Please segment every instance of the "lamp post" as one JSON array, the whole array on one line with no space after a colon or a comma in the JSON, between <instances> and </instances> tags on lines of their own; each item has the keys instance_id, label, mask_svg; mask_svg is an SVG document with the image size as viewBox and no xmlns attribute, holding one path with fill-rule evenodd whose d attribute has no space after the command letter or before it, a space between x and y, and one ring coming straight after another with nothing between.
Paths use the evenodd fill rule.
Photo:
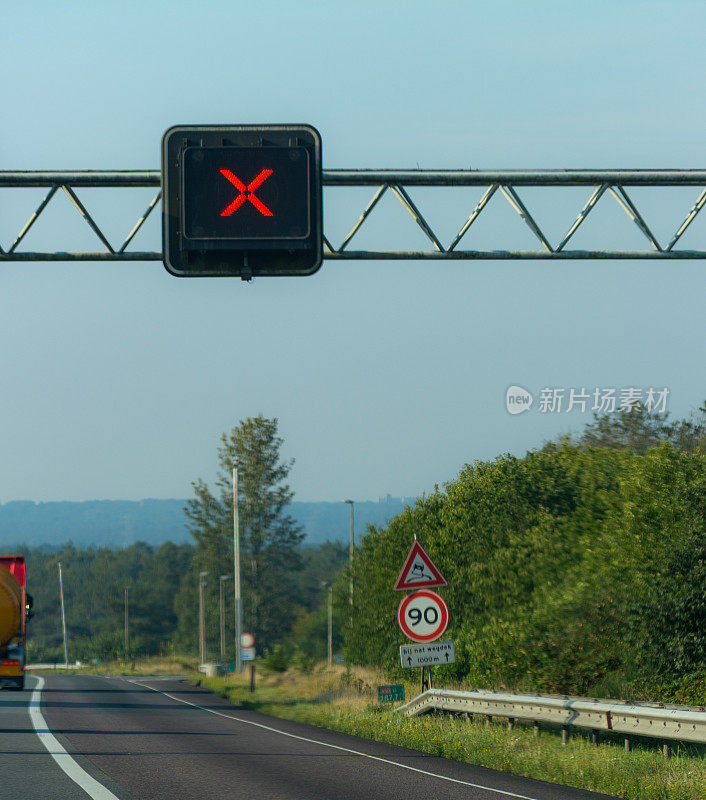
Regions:
<instances>
[{"instance_id":1,"label":"lamp post","mask_svg":"<svg viewBox=\"0 0 706 800\"><path fill-rule=\"evenodd\" d=\"M241 636L242 632L242 603L241 596L240 563L239 522L238 499L238 458L233 461L233 525L234 547L234 605L235 627L235 657L236 671L241 674L242 670Z\"/></svg>"},{"instance_id":2,"label":"lamp post","mask_svg":"<svg viewBox=\"0 0 706 800\"><path fill-rule=\"evenodd\" d=\"M68 654L67 633L65 609L63 585L62 568L61 562L58 562L59 583L61 608L62 626L65 662L65 666L68 667Z\"/></svg>"},{"instance_id":3,"label":"lamp post","mask_svg":"<svg viewBox=\"0 0 706 800\"><path fill-rule=\"evenodd\" d=\"M220 646L221 650L220 654L221 662L225 662L225 630L224 599L224 582L231 579L232 576L227 574L219 576L220 592Z\"/></svg>"},{"instance_id":4,"label":"lamp post","mask_svg":"<svg viewBox=\"0 0 706 800\"><path fill-rule=\"evenodd\" d=\"M199 575L199 636L200 658L200 662L202 665L205 661L205 627L204 604L203 589L206 584L205 577L209 575L209 571L201 571Z\"/></svg>"},{"instance_id":5,"label":"lamp post","mask_svg":"<svg viewBox=\"0 0 706 800\"><path fill-rule=\"evenodd\" d=\"M124 588L124 629L125 651L125 656L126 660L129 659L129 605L128 592L134 587L128 586Z\"/></svg>"},{"instance_id":6,"label":"lamp post","mask_svg":"<svg viewBox=\"0 0 706 800\"><path fill-rule=\"evenodd\" d=\"M350 505L350 534L349 557L349 572L350 576L349 593L349 602L352 607L353 603L353 567L354 545L354 501L350 499L342 501L345 503Z\"/></svg>"},{"instance_id":7,"label":"lamp post","mask_svg":"<svg viewBox=\"0 0 706 800\"><path fill-rule=\"evenodd\" d=\"M325 581L327 582L322 582L322 586L327 589L327 611L328 625L327 648L327 654L328 666L331 667L333 662L333 643L332 604L332 596L333 588L331 582Z\"/></svg>"}]
</instances>

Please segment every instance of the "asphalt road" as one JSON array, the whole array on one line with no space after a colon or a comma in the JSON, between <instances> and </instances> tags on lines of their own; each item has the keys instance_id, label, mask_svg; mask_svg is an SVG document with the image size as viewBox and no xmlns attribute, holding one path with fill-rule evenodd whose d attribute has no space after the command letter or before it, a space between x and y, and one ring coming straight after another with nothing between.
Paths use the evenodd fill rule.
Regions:
<instances>
[{"instance_id":1,"label":"asphalt road","mask_svg":"<svg viewBox=\"0 0 706 800\"><path fill-rule=\"evenodd\" d=\"M607 796L523 778L280 719L235 707L206 691L175 679L145 678L135 682L127 679L92 676L49 676L41 693L33 692L40 679L28 677L28 692L0 691L0 793L3 800L71 800L92 797L96 800L223 800L229 798L264 800L497 800L517 798L536 800L598 800ZM85 790L64 772L68 770Z\"/></svg>"}]
</instances>

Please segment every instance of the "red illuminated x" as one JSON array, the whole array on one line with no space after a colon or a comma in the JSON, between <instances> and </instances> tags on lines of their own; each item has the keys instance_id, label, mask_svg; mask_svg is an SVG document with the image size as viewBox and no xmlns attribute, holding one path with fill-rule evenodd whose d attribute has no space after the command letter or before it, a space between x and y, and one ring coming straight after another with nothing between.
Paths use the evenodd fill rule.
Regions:
<instances>
[{"instance_id":1,"label":"red illuminated x","mask_svg":"<svg viewBox=\"0 0 706 800\"><path fill-rule=\"evenodd\" d=\"M226 179L238 189L239 193L237 197L221 212L220 216L225 217L231 216L241 205L247 201L254 205L261 214L265 216L273 216L273 212L254 194L255 190L259 188L273 172L273 169L265 168L248 184L246 185L228 169L221 169L220 172Z\"/></svg>"}]
</instances>

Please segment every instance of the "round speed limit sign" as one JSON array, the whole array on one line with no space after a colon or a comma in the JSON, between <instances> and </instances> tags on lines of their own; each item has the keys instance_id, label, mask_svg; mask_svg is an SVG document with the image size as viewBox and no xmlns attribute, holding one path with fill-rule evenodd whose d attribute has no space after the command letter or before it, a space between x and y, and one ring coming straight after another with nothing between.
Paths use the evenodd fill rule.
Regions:
<instances>
[{"instance_id":1,"label":"round speed limit sign","mask_svg":"<svg viewBox=\"0 0 706 800\"><path fill-rule=\"evenodd\" d=\"M424 643L433 641L440 637L447 628L449 617L448 607L442 597L435 592L428 589L421 589L403 598L398 608L398 623L403 633L409 638L417 642Z\"/></svg>"}]
</instances>

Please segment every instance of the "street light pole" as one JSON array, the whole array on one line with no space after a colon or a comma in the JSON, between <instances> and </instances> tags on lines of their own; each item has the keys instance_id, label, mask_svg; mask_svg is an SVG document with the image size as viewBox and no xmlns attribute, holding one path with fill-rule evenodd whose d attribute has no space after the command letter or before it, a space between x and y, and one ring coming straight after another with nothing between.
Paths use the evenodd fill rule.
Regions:
<instances>
[{"instance_id":1,"label":"street light pole","mask_svg":"<svg viewBox=\"0 0 706 800\"><path fill-rule=\"evenodd\" d=\"M349 557L349 572L350 576L349 591L349 602L352 607L353 604L353 592L354 588L353 579L353 570L354 544L354 500L348 499L342 502L350 504L350 534Z\"/></svg>"},{"instance_id":2,"label":"street light pole","mask_svg":"<svg viewBox=\"0 0 706 800\"><path fill-rule=\"evenodd\" d=\"M204 579L209 573L209 571L201 571L199 575L199 644L200 662L202 665L205 661L205 626L204 603L203 590L206 583Z\"/></svg>"},{"instance_id":3,"label":"street light pole","mask_svg":"<svg viewBox=\"0 0 706 800\"><path fill-rule=\"evenodd\" d=\"M327 581L321 581L321 586L327 589L327 611L328 625L327 648L327 659L329 668L332 664L333 660L332 650L333 652L332 643L333 639L332 634L333 629L332 624L332 594L333 588L331 582Z\"/></svg>"},{"instance_id":4,"label":"street light pole","mask_svg":"<svg viewBox=\"0 0 706 800\"><path fill-rule=\"evenodd\" d=\"M331 667L333 662L333 630L332 607L332 599L333 587L329 582L328 591L328 666Z\"/></svg>"},{"instance_id":5,"label":"street light pole","mask_svg":"<svg viewBox=\"0 0 706 800\"><path fill-rule=\"evenodd\" d=\"M234 605L235 627L235 657L236 671L241 674L242 670L241 636L242 632L242 610L240 566L239 520L238 499L238 458L233 461L233 525L234 547Z\"/></svg>"},{"instance_id":6,"label":"street light pole","mask_svg":"<svg viewBox=\"0 0 706 800\"><path fill-rule=\"evenodd\" d=\"M64 594L63 588L62 567L61 562L58 562L60 596L62 623L63 637L65 664L68 668L68 655L67 632L65 611Z\"/></svg>"},{"instance_id":7,"label":"street light pole","mask_svg":"<svg viewBox=\"0 0 706 800\"><path fill-rule=\"evenodd\" d=\"M220 591L220 643L221 653L220 651L221 662L225 662L225 618L224 605L225 607L224 598L224 582L231 579L230 575L226 574L219 577Z\"/></svg>"},{"instance_id":8,"label":"street light pole","mask_svg":"<svg viewBox=\"0 0 706 800\"><path fill-rule=\"evenodd\" d=\"M129 605L128 592L133 588L128 586L129 587L124 587L124 628L125 650L125 654L126 660L129 659Z\"/></svg>"}]
</instances>

